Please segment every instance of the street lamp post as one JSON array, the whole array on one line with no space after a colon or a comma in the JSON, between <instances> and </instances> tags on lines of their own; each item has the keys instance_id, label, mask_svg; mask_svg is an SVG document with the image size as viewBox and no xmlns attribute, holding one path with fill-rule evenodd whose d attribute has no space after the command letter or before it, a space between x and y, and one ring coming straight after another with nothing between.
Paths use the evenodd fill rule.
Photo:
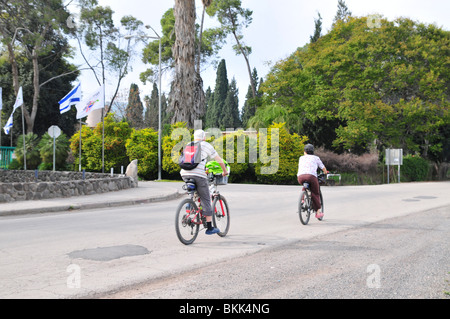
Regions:
<instances>
[{"instance_id":1,"label":"street lamp post","mask_svg":"<svg viewBox=\"0 0 450 319\"><path fill-rule=\"evenodd\" d=\"M161 157L161 137L162 133L161 120L162 122L161 113L161 51L162 49L161 38L158 34L150 25L149 25L144 26L148 29L150 29L155 33L156 37L152 36L139 36L142 38L146 38L155 39L159 40L159 90L159 104L158 109L159 107L158 124L158 180L162 180L161 173L162 164ZM132 35L127 35L129 36L125 36L125 39L130 39L134 37L136 37Z\"/></svg>"}]
</instances>

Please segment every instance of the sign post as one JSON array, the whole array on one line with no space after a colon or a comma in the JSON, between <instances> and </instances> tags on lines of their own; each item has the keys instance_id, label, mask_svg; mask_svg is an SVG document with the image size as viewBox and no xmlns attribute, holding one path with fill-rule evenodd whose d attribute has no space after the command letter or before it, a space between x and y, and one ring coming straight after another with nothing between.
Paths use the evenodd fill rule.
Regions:
<instances>
[{"instance_id":1,"label":"sign post","mask_svg":"<svg viewBox=\"0 0 450 319\"><path fill-rule=\"evenodd\" d=\"M53 171L56 171L56 140L61 134L61 129L57 126L51 126L48 131L48 133L53 139Z\"/></svg>"},{"instance_id":2,"label":"sign post","mask_svg":"<svg viewBox=\"0 0 450 319\"><path fill-rule=\"evenodd\" d=\"M400 166L403 165L403 149L386 149L386 155L387 175L387 183L389 184L390 180L389 173L390 165L398 165L398 181L400 184Z\"/></svg>"}]
</instances>

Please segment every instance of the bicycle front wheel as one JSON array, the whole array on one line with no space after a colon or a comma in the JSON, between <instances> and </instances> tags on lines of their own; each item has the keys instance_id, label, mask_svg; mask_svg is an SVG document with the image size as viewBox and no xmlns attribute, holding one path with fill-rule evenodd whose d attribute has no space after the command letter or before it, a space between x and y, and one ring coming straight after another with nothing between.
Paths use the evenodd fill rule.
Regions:
<instances>
[{"instance_id":1,"label":"bicycle front wheel","mask_svg":"<svg viewBox=\"0 0 450 319\"><path fill-rule=\"evenodd\" d=\"M311 207L311 198L306 190L305 190L301 192L301 193L298 206L298 211L300 220L303 225L307 225L310 219Z\"/></svg>"},{"instance_id":2,"label":"bicycle front wheel","mask_svg":"<svg viewBox=\"0 0 450 319\"><path fill-rule=\"evenodd\" d=\"M322 206L321 210L324 215L324 203L322 193L320 189L320 196L321 208ZM322 221L323 221L323 217L322 217L317 220Z\"/></svg>"},{"instance_id":3,"label":"bicycle front wheel","mask_svg":"<svg viewBox=\"0 0 450 319\"><path fill-rule=\"evenodd\" d=\"M230 223L230 214L228 205L226 200L223 196L219 195L214 198L212 209L213 207L213 221L214 227L218 228L221 231L217 234L221 237L225 237L229 231Z\"/></svg>"},{"instance_id":4,"label":"bicycle front wheel","mask_svg":"<svg viewBox=\"0 0 450 319\"><path fill-rule=\"evenodd\" d=\"M198 235L200 224L200 218L198 213L198 209L194 201L190 199L185 199L178 206L175 218L175 226L178 239L185 245L189 245L193 243L196 239Z\"/></svg>"}]
</instances>

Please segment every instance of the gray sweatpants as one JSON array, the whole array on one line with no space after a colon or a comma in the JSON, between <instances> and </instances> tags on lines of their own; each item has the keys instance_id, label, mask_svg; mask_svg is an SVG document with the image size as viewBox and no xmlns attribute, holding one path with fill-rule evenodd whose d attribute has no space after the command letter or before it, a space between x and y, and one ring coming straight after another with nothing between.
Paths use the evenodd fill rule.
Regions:
<instances>
[{"instance_id":1,"label":"gray sweatpants","mask_svg":"<svg viewBox=\"0 0 450 319\"><path fill-rule=\"evenodd\" d=\"M203 215L206 216L212 216L211 197L211 195L209 189L209 184L207 178L202 178L197 176L187 175L186 175L181 178L185 181L188 179L194 179L196 183L197 189L197 191L200 197L202 205L203 211Z\"/></svg>"}]
</instances>

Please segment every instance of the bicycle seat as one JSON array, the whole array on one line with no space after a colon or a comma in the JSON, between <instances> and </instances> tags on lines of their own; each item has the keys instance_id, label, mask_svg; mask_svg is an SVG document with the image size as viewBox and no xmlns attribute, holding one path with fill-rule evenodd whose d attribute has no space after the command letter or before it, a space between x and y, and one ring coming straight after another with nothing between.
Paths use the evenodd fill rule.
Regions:
<instances>
[{"instance_id":1,"label":"bicycle seat","mask_svg":"<svg viewBox=\"0 0 450 319\"><path fill-rule=\"evenodd\" d=\"M188 192L192 192L196 190L196 183L194 179L189 179L185 180L185 188Z\"/></svg>"},{"instance_id":2,"label":"bicycle seat","mask_svg":"<svg viewBox=\"0 0 450 319\"><path fill-rule=\"evenodd\" d=\"M305 189L309 189L310 188L310 184L308 182L304 182L303 185Z\"/></svg>"}]
</instances>

